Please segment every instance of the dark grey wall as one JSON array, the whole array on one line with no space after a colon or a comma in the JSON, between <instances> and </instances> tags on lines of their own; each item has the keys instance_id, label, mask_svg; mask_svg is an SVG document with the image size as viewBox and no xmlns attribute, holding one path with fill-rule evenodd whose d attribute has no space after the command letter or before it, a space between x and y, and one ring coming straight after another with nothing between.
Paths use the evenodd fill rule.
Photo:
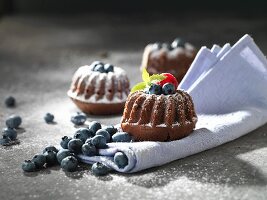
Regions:
<instances>
[{"instance_id":1,"label":"dark grey wall","mask_svg":"<svg viewBox=\"0 0 267 200\"><path fill-rule=\"evenodd\" d=\"M190 11L205 12L209 11L210 12L224 11L247 15L267 15L267 0L226 0L222 1L206 0L197 1L195 0L134 0L94 0L96 1L88 0L0 0L0 9L6 13L55 13L66 14L96 12L135 13L142 12L151 12L182 13Z\"/></svg>"}]
</instances>

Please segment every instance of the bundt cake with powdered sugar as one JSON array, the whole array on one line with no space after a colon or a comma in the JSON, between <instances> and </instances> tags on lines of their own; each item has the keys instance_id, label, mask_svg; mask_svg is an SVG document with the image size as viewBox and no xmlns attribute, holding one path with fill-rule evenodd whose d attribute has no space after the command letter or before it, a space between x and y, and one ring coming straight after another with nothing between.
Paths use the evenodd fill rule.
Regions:
<instances>
[{"instance_id":1,"label":"bundt cake with powdered sugar","mask_svg":"<svg viewBox=\"0 0 267 200\"><path fill-rule=\"evenodd\" d=\"M192 99L188 93L177 89L177 81L171 74L165 73L160 80L153 80L148 82L144 82L134 87L126 102L121 124L122 130L131 134L134 139L138 141L168 141L182 138L190 134L193 130L197 121L197 117L195 111Z\"/></svg>"},{"instance_id":2,"label":"bundt cake with powdered sugar","mask_svg":"<svg viewBox=\"0 0 267 200\"><path fill-rule=\"evenodd\" d=\"M124 70L118 67L116 67L110 64L105 64L98 61L94 61L89 67L88 65L80 67L75 73L72 80L71 86L68 92L68 95L81 110L86 113L91 114L99 115L116 114L122 113L127 97L129 93L129 81L127 76Z\"/></svg>"},{"instance_id":3,"label":"bundt cake with powdered sugar","mask_svg":"<svg viewBox=\"0 0 267 200\"><path fill-rule=\"evenodd\" d=\"M197 52L193 45L177 37L171 44L165 43L160 43L148 44L145 48L143 55L141 69L146 68L149 74L154 74L161 73L165 72L173 74L179 82L180 82L189 68L195 57Z\"/></svg>"}]
</instances>

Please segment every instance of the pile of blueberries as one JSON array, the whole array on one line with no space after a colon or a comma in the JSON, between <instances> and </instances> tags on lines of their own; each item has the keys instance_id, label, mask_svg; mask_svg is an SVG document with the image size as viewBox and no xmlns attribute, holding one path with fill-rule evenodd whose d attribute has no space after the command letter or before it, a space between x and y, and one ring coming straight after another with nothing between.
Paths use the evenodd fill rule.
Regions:
<instances>
[{"instance_id":1,"label":"pile of blueberries","mask_svg":"<svg viewBox=\"0 0 267 200\"><path fill-rule=\"evenodd\" d=\"M168 50L172 50L179 47L185 48L185 43L186 43L183 39L179 38L176 38L171 44L167 43L160 43L158 42L154 44L154 46L156 49L167 48Z\"/></svg>"},{"instance_id":2,"label":"pile of blueberries","mask_svg":"<svg viewBox=\"0 0 267 200\"><path fill-rule=\"evenodd\" d=\"M154 82L150 87L143 91L148 94L153 94L160 95L162 94L167 95L174 94L176 90L174 85L171 83L166 83L162 86L158 84L154 84Z\"/></svg>"},{"instance_id":3,"label":"pile of blueberries","mask_svg":"<svg viewBox=\"0 0 267 200\"><path fill-rule=\"evenodd\" d=\"M114 66L108 63L104 64L104 63L99 61L95 61L90 65L90 69L93 71L99 72L101 73L105 73L114 72Z\"/></svg>"},{"instance_id":4,"label":"pile of blueberries","mask_svg":"<svg viewBox=\"0 0 267 200\"><path fill-rule=\"evenodd\" d=\"M59 150L53 146L49 146L44 149L42 154L38 154L34 156L31 160L25 160L22 165L22 169L26 172L31 172L42 169L45 166L51 166L59 164L64 171L72 172L78 170L78 163L79 159L77 155L82 154L88 156L98 156L98 149L107 148L107 143L112 142L132 142L132 138L128 133L124 132L120 132L113 126L109 126L103 127L99 122L93 121L85 128L80 128L74 133L73 137L64 136L60 142L61 149ZM96 163L92 165L92 173L98 176L105 175L111 171L109 167L102 163ZM128 165L128 159L126 155L121 152L117 152L114 156L114 162L119 168L123 168ZM72 116L71 121L77 123L82 124L81 120L86 115L78 113L76 116Z\"/></svg>"}]
</instances>

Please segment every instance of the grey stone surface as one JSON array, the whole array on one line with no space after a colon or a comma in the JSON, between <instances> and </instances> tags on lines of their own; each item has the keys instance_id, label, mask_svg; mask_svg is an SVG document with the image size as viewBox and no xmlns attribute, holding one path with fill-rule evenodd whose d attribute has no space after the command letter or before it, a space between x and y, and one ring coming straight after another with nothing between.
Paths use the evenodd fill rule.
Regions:
<instances>
[{"instance_id":1,"label":"grey stone surface","mask_svg":"<svg viewBox=\"0 0 267 200\"><path fill-rule=\"evenodd\" d=\"M34 154L41 152L44 147L49 144L56 145L63 135L72 135L75 128L70 122L70 117L77 109L66 95L73 72L79 66L100 59L110 62L126 69L133 85L140 80L139 66L143 48L148 42L170 40L177 36L183 36L197 46L206 45L210 47L213 43L223 44L227 42L234 42L245 33L251 33L263 52L267 54L267 18L244 19L236 17L198 17L190 16L184 17L140 16L124 18L119 16L99 15L88 16L58 17L23 16L3 17L0 22L0 127L4 127L6 118L12 114L22 115L23 121L18 137L21 143L10 147L0 147L0 200L15 199L152 199L261 199L267 199L267 125L260 128L239 139L208 151L173 162L163 166L128 175L115 173L99 178L92 175L89 166L82 166L78 172L70 173L65 173L57 166L34 173L22 173L21 166L22 160L32 158ZM107 117L99 117L89 116L88 120L95 119L107 124L119 123L121 116ZM17 108L9 109L4 106L4 98L10 94L17 98ZM56 124L50 126L44 122L43 117L47 111L55 115ZM108 53L108 57L102 58L103 54Z\"/></svg>"}]
</instances>

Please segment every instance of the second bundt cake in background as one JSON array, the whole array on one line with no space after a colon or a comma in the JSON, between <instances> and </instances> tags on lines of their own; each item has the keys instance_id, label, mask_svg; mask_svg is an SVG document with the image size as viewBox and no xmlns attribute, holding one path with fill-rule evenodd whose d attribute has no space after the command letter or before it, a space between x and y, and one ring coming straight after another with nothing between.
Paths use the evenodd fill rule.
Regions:
<instances>
[{"instance_id":1,"label":"second bundt cake in background","mask_svg":"<svg viewBox=\"0 0 267 200\"><path fill-rule=\"evenodd\" d=\"M154 80L151 82L142 83L133 88L133 92L128 97L121 122L121 126L122 130L131 134L136 141L168 141L182 138L190 134L193 130L196 124L197 120L193 102L189 94L180 90L176 90L176 84L177 82L171 74L165 73L164 75L166 78L159 81Z\"/></svg>"},{"instance_id":2,"label":"second bundt cake in background","mask_svg":"<svg viewBox=\"0 0 267 200\"><path fill-rule=\"evenodd\" d=\"M197 53L197 52L194 46L187 42L186 42L179 38L176 38L171 44L165 43L160 43L148 44L145 48L143 55L141 66L141 70L146 69L149 74L157 74L165 72L173 74L176 78L179 83L186 73L194 59Z\"/></svg>"},{"instance_id":3,"label":"second bundt cake in background","mask_svg":"<svg viewBox=\"0 0 267 200\"><path fill-rule=\"evenodd\" d=\"M117 114L122 113L127 97L130 91L129 88L129 81L127 76L124 70L118 67L116 67L110 64L105 64L101 62L97 61L88 66L88 65L80 67L75 73L72 80L71 86L68 92L68 95L81 110L86 113L91 114L100 115Z\"/></svg>"}]
</instances>

